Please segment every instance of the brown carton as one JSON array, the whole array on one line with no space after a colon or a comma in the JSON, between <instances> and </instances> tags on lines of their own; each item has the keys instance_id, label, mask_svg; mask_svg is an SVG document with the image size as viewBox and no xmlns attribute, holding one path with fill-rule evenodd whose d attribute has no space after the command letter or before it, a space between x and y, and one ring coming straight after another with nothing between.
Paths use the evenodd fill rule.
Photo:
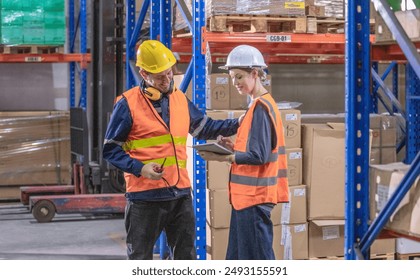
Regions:
<instances>
[{"instance_id":1,"label":"brown carton","mask_svg":"<svg viewBox=\"0 0 420 280\"><path fill-rule=\"evenodd\" d=\"M302 183L302 160L303 162L302 148L287 148L286 150L287 162L287 174L289 185L290 186L301 185Z\"/></svg>"},{"instance_id":2,"label":"brown carton","mask_svg":"<svg viewBox=\"0 0 420 280\"><path fill-rule=\"evenodd\" d=\"M273 248L276 248L275 253L276 259L281 260L291 260L308 259L308 223L302 223L300 224L285 224L278 226L274 227L275 231L279 226L280 232L279 237L274 233Z\"/></svg>"},{"instance_id":3,"label":"brown carton","mask_svg":"<svg viewBox=\"0 0 420 280\"><path fill-rule=\"evenodd\" d=\"M344 219L344 163L345 159L344 154L344 124L306 124L302 125L303 133L303 184L307 185L308 189L308 219Z\"/></svg>"},{"instance_id":4,"label":"brown carton","mask_svg":"<svg viewBox=\"0 0 420 280\"><path fill-rule=\"evenodd\" d=\"M371 165L370 192L370 199L371 219L375 218L380 213L399 186L409 169L409 165L401 163L390 163L392 164L378 165ZM415 237L420 237L420 180L418 175L417 178L411 188L405 195L386 224L386 228L396 232Z\"/></svg>"},{"instance_id":5,"label":"brown carton","mask_svg":"<svg viewBox=\"0 0 420 280\"><path fill-rule=\"evenodd\" d=\"M207 77L206 104L206 108L216 110L223 110L230 109L230 103L229 99L230 91L229 74L212 74Z\"/></svg>"},{"instance_id":6,"label":"brown carton","mask_svg":"<svg viewBox=\"0 0 420 280\"><path fill-rule=\"evenodd\" d=\"M286 148L301 148L301 115L300 110L294 109L281 109L280 111L284 132L285 142Z\"/></svg>"},{"instance_id":7,"label":"brown carton","mask_svg":"<svg viewBox=\"0 0 420 280\"><path fill-rule=\"evenodd\" d=\"M313 220L309 222L309 258L316 258L334 256L344 256L344 220Z\"/></svg>"},{"instance_id":8,"label":"brown carton","mask_svg":"<svg viewBox=\"0 0 420 280\"><path fill-rule=\"evenodd\" d=\"M289 203L282 203L275 206L275 208L280 208L280 220L281 224L299 224L307 222L307 205L306 186L301 185L299 186L293 186L289 187Z\"/></svg>"},{"instance_id":9,"label":"brown carton","mask_svg":"<svg viewBox=\"0 0 420 280\"><path fill-rule=\"evenodd\" d=\"M227 189L223 190L212 190L206 189L206 212L207 222L211 227L216 228L228 228L230 225L231 210L231 206L229 202L229 197Z\"/></svg>"},{"instance_id":10,"label":"brown carton","mask_svg":"<svg viewBox=\"0 0 420 280\"><path fill-rule=\"evenodd\" d=\"M177 88L179 88L183 80L184 76L184 74L177 74L179 75L174 75L173 80L174 78L174 83ZM184 92L188 99L192 100L192 81L190 81L190 83L187 88L186 92Z\"/></svg>"}]
</instances>

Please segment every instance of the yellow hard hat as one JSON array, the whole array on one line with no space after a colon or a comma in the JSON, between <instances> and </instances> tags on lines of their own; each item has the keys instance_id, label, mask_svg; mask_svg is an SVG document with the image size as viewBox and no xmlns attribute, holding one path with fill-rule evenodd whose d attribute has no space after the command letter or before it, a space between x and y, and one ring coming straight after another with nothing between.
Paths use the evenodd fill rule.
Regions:
<instances>
[{"instance_id":1,"label":"yellow hard hat","mask_svg":"<svg viewBox=\"0 0 420 280\"><path fill-rule=\"evenodd\" d=\"M155 40L146 40L138 47L137 54L137 59L136 66L141 68L148 72L153 73L159 73L168 69L173 66L176 62L176 60L171 50L170 50L163 44L159 41Z\"/></svg>"}]
</instances>

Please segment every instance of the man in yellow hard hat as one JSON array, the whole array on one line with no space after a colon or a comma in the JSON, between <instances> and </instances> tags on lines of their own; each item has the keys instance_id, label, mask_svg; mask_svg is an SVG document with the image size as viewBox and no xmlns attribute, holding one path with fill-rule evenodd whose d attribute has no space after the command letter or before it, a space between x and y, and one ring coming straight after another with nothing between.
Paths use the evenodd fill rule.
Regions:
<instances>
[{"instance_id":1,"label":"man in yellow hard hat","mask_svg":"<svg viewBox=\"0 0 420 280\"><path fill-rule=\"evenodd\" d=\"M126 192L127 203L125 217L127 253L129 259L153 259L153 247L164 229L174 259L196 259L195 236L195 218L191 193L191 185L187 171L187 158L186 145L188 133L199 139L216 139L219 135L228 136L235 134L238 128L238 119L220 120L213 120L200 111L174 84L172 68L176 62L173 53L159 41L146 40L138 48L136 65L140 68L139 72L143 80L139 85L123 93L117 100L106 132L103 152L103 156L108 162L125 172Z\"/></svg>"}]
</instances>

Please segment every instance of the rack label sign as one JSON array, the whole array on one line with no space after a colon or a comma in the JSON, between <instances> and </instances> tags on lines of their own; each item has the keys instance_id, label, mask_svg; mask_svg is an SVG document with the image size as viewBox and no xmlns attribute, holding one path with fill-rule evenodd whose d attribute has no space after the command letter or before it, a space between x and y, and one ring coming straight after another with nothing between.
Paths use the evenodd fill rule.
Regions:
<instances>
[{"instance_id":1,"label":"rack label sign","mask_svg":"<svg viewBox=\"0 0 420 280\"><path fill-rule=\"evenodd\" d=\"M25 57L25 62L40 62L42 61L42 57L38 56L39 57Z\"/></svg>"},{"instance_id":2,"label":"rack label sign","mask_svg":"<svg viewBox=\"0 0 420 280\"><path fill-rule=\"evenodd\" d=\"M269 42L291 42L291 35L266 35L266 41Z\"/></svg>"}]
</instances>

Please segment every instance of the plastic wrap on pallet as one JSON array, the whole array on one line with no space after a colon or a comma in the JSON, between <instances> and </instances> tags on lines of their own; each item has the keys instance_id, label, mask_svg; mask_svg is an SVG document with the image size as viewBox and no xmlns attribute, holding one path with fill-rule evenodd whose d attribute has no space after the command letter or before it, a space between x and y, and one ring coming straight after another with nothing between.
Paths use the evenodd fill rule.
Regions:
<instances>
[{"instance_id":1,"label":"plastic wrap on pallet","mask_svg":"<svg viewBox=\"0 0 420 280\"><path fill-rule=\"evenodd\" d=\"M173 15L174 13L173 20L173 30L175 31L182 30L188 28L188 26L183 17L182 14L180 7L179 7L176 2L174 6L174 10ZM185 1L184 1L192 17L192 0L187 0Z\"/></svg>"},{"instance_id":2,"label":"plastic wrap on pallet","mask_svg":"<svg viewBox=\"0 0 420 280\"><path fill-rule=\"evenodd\" d=\"M205 10L206 18L216 15L220 15L237 14L236 9L236 0L208 0L210 1L205 1Z\"/></svg>"},{"instance_id":3,"label":"plastic wrap on pallet","mask_svg":"<svg viewBox=\"0 0 420 280\"><path fill-rule=\"evenodd\" d=\"M0 112L0 185L31 185L60 184L71 184L70 139L70 123L68 111L55 111L53 112Z\"/></svg>"},{"instance_id":4,"label":"plastic wrap on pallet","mask_svg":"<svg viewBox=\"0 0 420 280\"><path fill-rule=\"evenodd\" d=\"M243 0L224 0L222 1L206 1L206 18L216 15L235 15L239 14L250 15L263 15L298 16L305 16L305 1L303 0L298 1L278 0L263 0L259 1Z\"/></svg>"},{"instance_id":5,"label":"plastic wrap on pallet","mask_svg":"<svg viewBox=\"0 0 420 280\"><path fill-rule=\"evenodd\" d=\"M258 1L242 0L237 0L236 3L236 13L239 14L261 15L269 15L270 13L270 7L272 0L262 0Z\"/></svg>"},{"instance_id":6,"label":"plastic wrap on pallet","mask_svg":"<svg viewBox=\"0 0 420 280\"><path fill-rule=\"evenodd\" d=\"M315 5L321 6L325 6L325 16L329 17L342 18L344 17L344 1L342 0L315 0Z\"/></svg>"},{"instance_id":7,"label":"plastic wrap on pallet","mask_svg":"<svg viewBox=\"0 0 420 280\"><path fill-rule=\"evenodd\" d=\"M397 136L397 121L396 117L388 114L370 114L370 128L372 131L372 144L371 149L370 164L385 164L389 163L396 162L397 158L396 152Z\"/></svg>"},{"instance_id":8,"label":"plastic wrap on pallet","mask_svg":"<svg viewBox=\"0 0 420 280\"><path fill-rule=\"evenodd\" d=\"M0 44L11 45L64 45L65 39L65 27L64 0L38 0L26 1L4 0L0 2Z\"/></svg>"}]
</instances>

